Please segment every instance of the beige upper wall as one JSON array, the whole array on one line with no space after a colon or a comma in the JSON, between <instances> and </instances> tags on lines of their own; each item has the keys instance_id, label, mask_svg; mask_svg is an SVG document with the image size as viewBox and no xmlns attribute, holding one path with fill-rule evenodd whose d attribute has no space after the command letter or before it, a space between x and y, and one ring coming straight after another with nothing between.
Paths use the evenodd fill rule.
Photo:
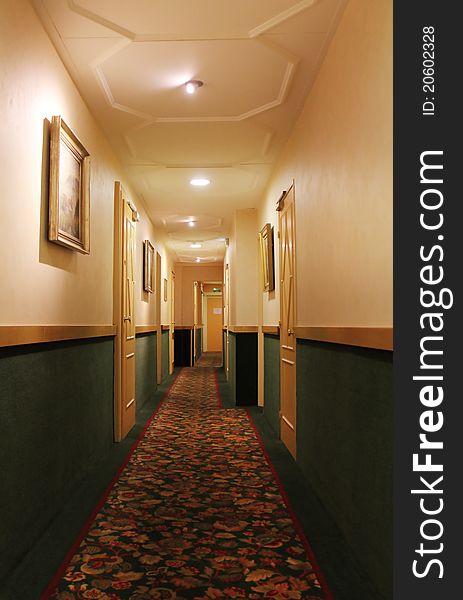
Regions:
<instances>
[{"instance_id":1,"label":"beige upper wall","mask_svg":"<svg viewBox=\"0 0 463 600\"><path fill-rule=\"evenodd\" d=\"M346 8L306 104L276 168L259 213L259 229L267 221L277 226L276 203L281 193L295 180L297 224L297 324L303 326L392 326L392 0L350 0ZM275 295L263 294L263 324L277 324L279 319L278 274Z\"/></svg>"},{"instance_id":2,"label":"beige upper wall","mask_svg":"<svg viewBox=\"0 0 463 600\"><path fill-rule=\"evenodd\" d=\"M0 325L41 324L112 324L114 181L121 180L128 195L138 204L127 183L120 166L104 136L91 115L69 76L31 6L26 0L5 0L0 3L0 113L2 117L0 124L0 167L2 175L2 218L0 222ZM53 115L61 115L78 136L91 155L90 226L90 256L82 255L47 241L48 123ZM151 322L152 306L142 302L140 287L137 294L137 322ZM148 227L146 215L142 209L142 221L137 224L140 234ZM164 263L169 260L163 249Z\"/></svg>"},{"instance_id":3,"label":"beige upper wall","mask_svg":"<svg viewBox=\"0 0 463 600\"><path fill-rule=\"evenodd\" d=\"M256 326L258 322L258 247L257 224L257 209L243 209L235 211L232 231L225 259L230 271L230 294L229 325L234 326Z\"/></svg>"},{"instance_id":4,"label":"beige upper wall","mask_svg":"<svg viewBox=\"0 0 463 600\"><path fill-rule=\"evenodd\" d=\"M136 321L137 325L152 325L156 324L156 294L160 291L155 289L154 293L145 292L143 279L144 267L144 241L149 240L154 247L155 243L155 235L154 228L149 220L147 219L145 210L143 206L137 206L140 216L140 221L136 224L137 228L136 245L136 262L139 267L136 273L135 285L136 315Z\"/></svg>"},{"instance_id":5,"label":"beige upper wall","mask_svg":"<svg viewBox=\"0 0 463 600\"><path fill-rule=\"evenodd\" d=\"M166 249L162 233L157 229L153 225L146 213L145 207L140 203L136 206L140 214L140 220L137 224L137 246L136 250L137 274L135 285L135 316L137 325L144 326L159 324L169 324L170 320L170 305L169 301L164 301L164 279L170 280L173 264L170 254ZM161 284L160 289L155 289L155 293L149 293L144 290L143 281L144 249L144 240L149 240L154 247L155 253L158 252L161 257ZM156 295L159 294L161 299L161 309L160 322L158 323L156 312ZM167 298L169 299L170 291Z\"/></svg>"},{"instance_id":6,"label":"beige upper wall","mask_svg":"<svg viewBox=\"0 0 463 600\"><path fill-rule=\"evenodd\" d=\"M215 281L222 282L223 274L223 264L198 266L179 263L175 263L174 267L176 280L175 295L175 326L193 326L194 322L194 281Z\"/></svg>"}]
</instances>

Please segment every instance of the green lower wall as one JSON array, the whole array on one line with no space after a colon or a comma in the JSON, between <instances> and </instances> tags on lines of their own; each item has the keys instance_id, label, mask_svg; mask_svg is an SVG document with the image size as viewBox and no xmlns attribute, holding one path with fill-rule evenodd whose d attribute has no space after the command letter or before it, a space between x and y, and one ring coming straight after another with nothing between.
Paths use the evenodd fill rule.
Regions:
<instances>
[{"instance_id":1,"label":"green lower wall","mask_svg":"<svg viewBox=\"0 0 463 600\"><path fill-rule=\"evenodd\" d=\"M198 361L201 356L202 352L202 332L203 330L199 328L200 329L196 329L196 353L194 359Z\"/></svg>"},{"instance_id":2,"label":"green lower wall","mask_svg":"<svg viewBox=\"0 0 463 600\"><path fill-rule=\"evenodd\" d=\"M333 344L298 340L297 345L297 461L306 477L334 518L368 577L386 598L392 597L392 445L393 438L392 371L392 353Z\"/></svg>"},{"instance_id":3,"label":"green lower wall","mask_svg":"<svg viewBox=\"0 0 463 600\"><path fill-rule=\"evenodd\" d=\"M264 405L263 412L275 432L279 435L279 417L280 395L280 340L278 336L266 334L264 336Z\"/></svg>"},{"instance_id":4,"label":"green lower wall","mask_svg":"<svg viewBox=\"0 0 463 600\"><path fill-rule=\"evenodd\" d=\"M229 376L228 381L230 388L230 393L233 404L236 404L236 335L229 331Z\"/></svg>"},{"instance_id":5,"label":"green lower wall","mask_svg":"<svg viewBox=\"0 0 463 600\"><path fill-rule=\"evenodd\" d=\"M136 397L137 412L141 410L145 403L151 399L157 388L156 377L156 362L157 354L156 339L157 335L155 331L148 333L136 335Z\"/></svg>"},{"instance_id":6,"label":"green lower wall","mask_svg":"<svg viewBox=\"0 0 463 600\"><path fill-rule=\"evenodd\" d=\"M169 337L170 333L167 329L166 331L162 331L161 342L161 376L163 382L169 374Z\"/></svg>"},{"instance_id":7,"label":"green lower wall","mask_svg":"<svg viewBox=\"0 0 463 600\"><path fill-rule=\"evenodd\" d=\"M257 333L239 333L229 332L229 380L232 402L238 406L244 406L257 405Z\"/></svg>"},{"instance_id":8,"label":"green lower wall","mask_svg":"<svg viewBox=\"0 0 463 600\"><path fill-rule=\"evenodd\" d=\"M227 362L226 357L227 337L227 334L225 330L223 330L222 335L222 366L226 371L226 366Z\"/></svg>"},{"instance_id":9,"label":"green lower wall","mask_svg":"<svg viewBox=\"0 0 463 600\"><path fill-rule=\"evenodd\" d=\"M1 493L0 498L0 546L9 550L2 553L0 564L0 581L8 573L37 540L69 497L78 481L83 478L87 470L107 452L113 443L113 340L108 338L33 345L0 349L0 429L2 438L0 448Z\"/></svg>"}]
</instances>

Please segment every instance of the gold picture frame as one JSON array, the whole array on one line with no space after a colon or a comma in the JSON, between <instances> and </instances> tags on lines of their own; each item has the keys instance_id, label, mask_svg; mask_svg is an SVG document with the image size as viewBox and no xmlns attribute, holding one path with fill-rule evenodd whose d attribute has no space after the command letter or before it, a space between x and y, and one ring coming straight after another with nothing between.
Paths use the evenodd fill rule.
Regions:
<instances>
[{"instance_id":1,"label":"gold picture frame","mask_svg":"<svg viewBox=\"0 0 463 600\"><path fill-rule=\"evenodd\" d=\"M48 239L60 245L89 255L90 249L89 214L90 210L90 155L77 137L60 116L52 116L50 139L49 205L49 216Z\"/></svg>"},{"instance_id":2,"label":"gold picture frame","mask_svg":"<svg viewBox=\"0 0 463 600\"><path fill-rule=\"evenodd\" d=\"M144 290L150 293L154 293L154 247L148 239L143 242L144 247L143 260L143 284Z\"/></svg>"},{"instance_id":3,"label":"gold picture frame","mask_svg":"<svg viewBox=\"0 0 463 600\"><path fill-rule=\"evenodd\" d=\"M263 278L263 291L271 291L275 289L274 280L274 263L273 256L274 252L273 235L273 229L270 223L266 223L260 232L259 238L260 238L261 261Z\"/></svg>"}]
</instances>

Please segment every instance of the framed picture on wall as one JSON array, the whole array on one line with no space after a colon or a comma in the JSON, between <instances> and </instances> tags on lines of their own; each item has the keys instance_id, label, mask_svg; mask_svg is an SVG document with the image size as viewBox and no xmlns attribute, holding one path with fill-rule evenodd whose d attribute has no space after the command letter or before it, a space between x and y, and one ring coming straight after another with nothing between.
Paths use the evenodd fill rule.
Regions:
<instances>
[{"instance_id":1,"label":"framed picture on wall","mask_svg":"<svg viewBox=\"0 0 463 600\"><path fill-rule=\"evenodd\" d=\"M167 298L168 282L166 278L164 278L164 301L167 302Z\"/></svg>"},{"instance_id":2,"label":"framed picture on wall","mask_svg":"<svg viewBox=\"0 0 463 600\"><path fill-rule=\"evenodd\" d=\"M143 242L144 246L143 261L143 284L144 290L150 293L154 293L154 247L148 239Z\"/></svg>"},{"instance_id":3,"label":"framed picture on wall","mask_svg":"<svg viewBox=\"0 0 463 600\"><path fill-rule=\"evenodd\" d=\"M53 116L51 125L50 142L49 202L49 219L48 236L49 240L73 250L88 254L90 250L89 214L90 210L90 159L89 154L77 137L60 116Z\"/></svg>"},{"instance_id":4,"label":"framed picture on wall","mask_svg":"<svg viewBox=\"0 0 463 600\"><path fill-rule=\"evenodd\" d=\"M261 260L263 279L263 291L270 291L274 290L274 264L273 255L274 251L273 238L273 229L269 223L266 223L260 233L260 240Z\"/></svg>"}]
</instances>

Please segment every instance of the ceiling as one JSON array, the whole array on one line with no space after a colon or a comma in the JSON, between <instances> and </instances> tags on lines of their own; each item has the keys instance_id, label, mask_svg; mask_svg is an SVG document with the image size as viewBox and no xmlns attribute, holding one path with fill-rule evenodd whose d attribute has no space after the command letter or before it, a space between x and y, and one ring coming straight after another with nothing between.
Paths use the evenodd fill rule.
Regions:
<instances>
[{"instance_id":1,"label":"ceiling","mask_svg":"<svg viewBox=\"0 0 463 600\"><path fill-rule=\"evenodd\" d=\"M183 262L214 262L222 260L234 210L256 207L261 198L275 161L303 105L346 0L157 0L32 0L44 25L87 104L125 167L133 187L142 199L152 220L163 232L176 260ZM190 79L201 80L204 85L193 95L186 94L184 84ZM204 177L212 182L206 187L195 188L188 183L193 177ZM201 243L201 248L190 248L193 242Z\"/></svg>"}]
</instances>

